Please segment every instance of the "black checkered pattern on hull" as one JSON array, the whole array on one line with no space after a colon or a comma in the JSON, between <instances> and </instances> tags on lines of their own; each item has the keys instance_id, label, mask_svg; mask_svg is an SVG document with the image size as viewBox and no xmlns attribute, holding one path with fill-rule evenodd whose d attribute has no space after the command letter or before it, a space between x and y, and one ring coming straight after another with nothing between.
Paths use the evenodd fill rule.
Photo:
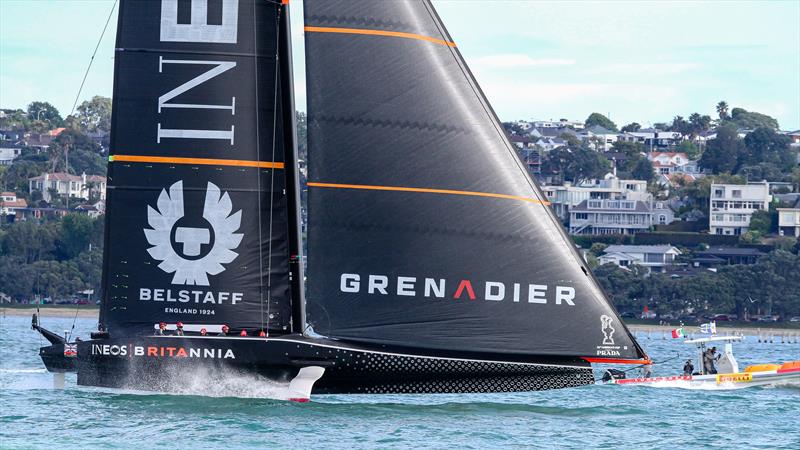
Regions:
<instances>
[{"instance_id":1,"label":"black checkered pattern on hull","mask_svg":"<svg viewBox=\"0 0 800 450\"><path fill-rule=\"evenodd\" d=\"M453 393L508 392L543 390L580 386L594 383L592 369L554 366L422 357L352 351L344 349L329 349L319 353L325 353L336 362L326 369L326 373L317 385L320 391L362 393Z\"/></svg>"}]
</instances>

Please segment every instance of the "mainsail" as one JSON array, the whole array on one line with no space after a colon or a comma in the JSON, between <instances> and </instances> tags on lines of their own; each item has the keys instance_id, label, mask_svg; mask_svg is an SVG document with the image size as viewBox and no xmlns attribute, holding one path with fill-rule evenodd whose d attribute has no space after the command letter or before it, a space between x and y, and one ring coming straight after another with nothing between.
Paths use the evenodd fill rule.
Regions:
<instances>
[{"instance_id":1,"label":"mainsail","mask_svg":"<svg viewBox=\"0 0 800 450\"><path fill-rule=\"evenodd\" d=\"M126 0L120 6L115 65L114 104L109 170L109 189L101 324L113 335L151 332L157 322L229 325L233 329L290 331L292 322L292 298L298 295L299 265L291 263L299 248L294 155L291 68L278 57L288 54L288 18L283 4L257 0L180 1Z\"/></svg>"},{"instance_id":2,"label":"mainsail","mask_svg":"<svg viewBox=\"0 0 800 450\"><path fill-rule=\"evenodd\" d=\"M307 65L309 170L309 211L308 320L316 333L343 340L404 347L499 354L579 356L591 361L634 360L646 357L611 306L514 151L497 118L428 0L358 1L305 0L304 4Z\"/></svg>"}]
</instances>

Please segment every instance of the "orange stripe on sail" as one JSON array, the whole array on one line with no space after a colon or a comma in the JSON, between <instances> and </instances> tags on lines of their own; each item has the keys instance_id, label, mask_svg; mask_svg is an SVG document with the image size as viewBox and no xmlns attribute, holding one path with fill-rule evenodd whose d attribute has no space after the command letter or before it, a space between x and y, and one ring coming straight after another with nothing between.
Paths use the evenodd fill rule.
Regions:
<instances>
[{"instance_id":1,"label":"orange stripe on sail","mask_svg":"<svg viewBox=\"0 0 800 450\"><path fill-rule=\"evenodd\" d=\"M411 33L380 30L349 28L328 27L306 26L303 29L308 32L332 33L349 34L372 35L395 37L400 38L420 40L451 47L457 46L454 42L427 36Z\"/></svg>"},{"instance_id":2,"label":"orange stripe on sail","mask_svg":"<svg viewBox=\"0 0 800 450\"><path fill-rule=\"evenodd\" d=\"M308 186L314 187L363 190L389 191L406 192L427 193L453 195L473 196L498 198L522 201L545 205L549 205L550 202L527 197L503 194L482 192L455 190L389 186L361 185L314 182L308 182Z\"/></svg>"},{"instance_id":3,"label":"orange stripe on sail","mask_svg":"<svg viewBox=\"0 0 800 450\"><path fill-rule=\"evenodd\" d=\"M149 163L195 165L232 166L239 167L249 167L279 169L284 169L284 163L278 162L243 160L200 158L168 157L132 155L113 155L108 157L110 162L126 162Z\"/></svg>"}]
</instances>

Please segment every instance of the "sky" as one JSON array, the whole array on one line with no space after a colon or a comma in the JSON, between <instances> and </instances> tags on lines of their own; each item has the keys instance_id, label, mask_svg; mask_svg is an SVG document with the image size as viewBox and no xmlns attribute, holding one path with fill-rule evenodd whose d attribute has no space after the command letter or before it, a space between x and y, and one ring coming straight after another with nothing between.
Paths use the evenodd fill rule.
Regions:
<instances>
[{"instance_id":1,"label":"sky","mask_svg":"<svg viewBox=\"0 0 800 450\"><path fill-rule=\"evenodd\" d=\"M635 121L643 125L672 120L675 115L689 116L693 112L715 116L715 105L722 99L732 106L776 116L783 130L800 130L800 0L698 2L694 1L534 1L434 0L435 6L500 119L583 120L592 112L604 113L619 125ZM33 100L49 100L66 116L71 110L87 66L114 0L0 0L0 108L23 108ZM113 60L116 17L115 10L79 100L98 95L112 96ZM302 1L292 0L293 42L298 110L305 108L302 32Z\"/></svg>"}]
</instances>

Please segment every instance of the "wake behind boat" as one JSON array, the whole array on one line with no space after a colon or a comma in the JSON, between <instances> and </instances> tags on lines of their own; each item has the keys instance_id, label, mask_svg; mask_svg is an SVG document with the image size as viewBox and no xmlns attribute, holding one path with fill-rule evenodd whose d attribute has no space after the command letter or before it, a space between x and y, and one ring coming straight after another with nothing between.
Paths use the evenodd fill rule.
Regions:
<instances>
[{"instance_id":1,"label":"wake behind boat","mask_svg":"<svg viewBox=\"0 0 800 450\"><path fill-rule=\"evenodd\" d=\"M109 171L102 302L98 329L89 340L70 342L37 326L53 344L40 350L45 365L53 372L77 371L78 384L172 391L199 369L222 378L231 372L252 374L290 386L294 399L307 399L312 392L372 393L499 392L562 388L593 383L592 362L640 364L649 360L599 287L519 157L429 0L304 1L308 108L308 277L302 243L300 170L295 124L288 1L236 0L181 2L174 0L123 0L120 4Z\"/></svg>"},{"instance_id":2,"label":"wake behind boat","mask_svg":"<svg viewBox=\"0 0 800 450\"><path fill-rule=\"evenodd\" d=\"M781 384L800 384L800 361L791 361L778 364L762 364L749 366L740 371L740 367L733 353L733 343L740 341L742 336L713 336L703 338L693 339L682 341L687 344L696 345L698 353L697 362L700 371L681 375L650 377L626 378L623 371L607 371L602 379L601 384L640 385L658 387L671 387L693 389L740 389L748 387ZM724 349L720 357L713 362L709 362L709 347L718 342L724 344Z\"/></svg>"}]
</instances>

